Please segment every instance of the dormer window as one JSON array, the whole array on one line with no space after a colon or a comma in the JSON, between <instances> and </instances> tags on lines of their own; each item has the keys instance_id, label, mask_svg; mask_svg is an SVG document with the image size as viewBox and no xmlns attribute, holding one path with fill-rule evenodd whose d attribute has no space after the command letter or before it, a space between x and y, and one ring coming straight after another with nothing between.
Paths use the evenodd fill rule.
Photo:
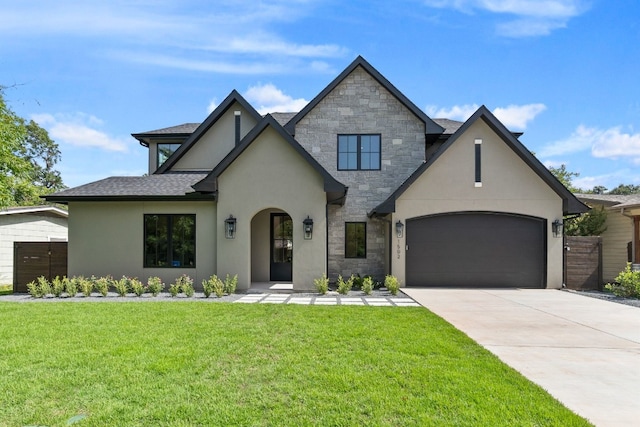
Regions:
<instances>
[{"instance_id":1,"label":"dormer window","mask_svg":"<svg viewBox=\"0 0 640 427\"><path fill-rule=\"evenodd\" d=\"M381 138L380 134L356 134L346 135L338 135L338 170L381 170Z\"/></svg>"},{"instance_id":2,"label":"dormer window","mask_svg":"<svg viewBox=\"0 0 640 427\"><path fill-rule=\"evenodd\" d=\"M173 143L157 143L157 168L159 168L175 151L179 148L181 144Z\"/></svg>"}]
</instances>

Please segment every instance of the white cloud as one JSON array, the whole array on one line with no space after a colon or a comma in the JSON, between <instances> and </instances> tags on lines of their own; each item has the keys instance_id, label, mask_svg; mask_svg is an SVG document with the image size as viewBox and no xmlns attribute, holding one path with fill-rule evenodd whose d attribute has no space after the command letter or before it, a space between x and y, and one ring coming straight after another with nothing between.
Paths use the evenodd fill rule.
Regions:
<instances>
[{"instance_id":1,"label":"white cloud","mask_svg":"<svg viewBox=\"0 0 640 427\"><path fill-rule=\"evenodd\" d=\"M493 112L496 116L507 128L512 129L524 130L529 122L546 109L544 104L536 103L538 104L514 105L510 105L506 107L498 107ZM436 106L427 106L425 110L430 117L437 118L446 118L454 120L465 121L480 107L476 104L466 104L464 105L458 105L448 108L439 108Z\"/></svg>"},{"instance_id":2,"label":"white cloud","mask_svg":"<svg viewBox=\"0 0 640 427\"><path fill-rule=\"evenodd\" d=\"M244 94L245 98L252 104L258 105L257 110L261 114L277 112L298 112L310 102L302 98L295 99L292 97L283 93L280 89L269 83L270 84L259 85L250 87Z\"/></svg>"},{"instance_id":3,"label":"white cloud","mask_svg":"<svg viewBox=\"0 0 640 427\"><path fill-rule=\"evenodd\" d=\"M83 113L77 113L72 115L65 115L39 114L30 116L33 120L46 129L53 140L60 144L67 144L80 147L90 147L110 151L126 152L128 144L124 138L118 138L110 136L102 131L98 129L103 123L100 119L94 116Z\"/></svg>"},{"instance_id":4,"label":"white cloud","mask_svg":"<svg viewBox=\"0 0 640 427\"><path fill-rule=\"evenodd\" d=\"M207 113L210 114L213 112L218 105L217 102L217 98L213 98L210 102L207 108Z\"/></svg>"},{"instance_id":5,"label":"white cloud","mask_svg":"<svg viewBox=\"0 0 640 427\"><path fill-rule=\"evenodd\" d=\"M534 104L518 105L510 105L504 108L496 108L493 112L496 117L509 129L517 129L522 130L526 129L528 123L532 120L539 114L546 110L546 105L539 103Z\"/></svg>"},{"instance_id":6,"label":"white cloud","mask_svg":"<svg viewBox=\"0 0 640 427\"><path fill-rule=\"evenodd\" d=\"M112 48L108 55L119 60L210 72L251 74L273 72L283 73L302 68L308 71L328 72L318 65L318 58L344 57L349 50L342 45L321 43L309 44L293 42L280 37L278 24L295 20L313 13L315 2L306 0L276 0L267 2L241 1L216 2L214 13L207 7L189 1L137 2L118 0L107 2L90 2L74 0L58 0L55 5L43 0L34 0L27 2L15 2L0 15L0 34L6 38L40 38L63 35L79 39L96 38L107 40Z\"/></svg>"},{"instance_id":7,"label":"white cloud","mask_svg":"<svg viewBox=\"0 0 640 427\"><path fill-rule=\"evenodd\" d=\"M620 127L614 127L598 133L598 137L594 140L592 148L592 156L599 158L609 158L614 159L623 158L632 159L636 164L640 164L640 133L632 134L622 133Z\"/></svg>"},{"instance_id":8,"label":"white cloud","mask_svg":"<svg viewBox=\"0 0 640 427\"><path fill-rule=\"evenodd\" d=\"M630 160L636 164L640 164L640 133L631 134L621 132L621 127L615 127L607 129L592 128L581 125L567 138L553 142L545 146L539 153L540 157L549 157L573 153L590 150L592 155L597 158L604 158L615 159L624 158Z\"/></svg>"},{"instance_id":9,"label":"white cloud","mask_svg":"<svg viewBox=\"0 0 640 427\"><path fill-rule=\"evenodd\" d=\"M447 118L453 120L466 121L480 106L476 104L466 104L464 105L458 105L448 108L439 108L436 106L431 105L426 107L425 111L430 117L437 118Z\"/></svg>"},{"instance_id":10,"label":"white cloud","mask_svg":"<svg viewBox=\"0 0 640 427\"><path fill-rule=\"evenodd\" d=\"M423 0L427 6L437 8L449 8L470 14L477 10L498 14L515 16L514 20L497 24L497 33L507 37L525 37L547 35L552 31L559 28L564 28L569 20L585 12L589 6L589 2L585 0Z\"/></svg>"}]
</instances>

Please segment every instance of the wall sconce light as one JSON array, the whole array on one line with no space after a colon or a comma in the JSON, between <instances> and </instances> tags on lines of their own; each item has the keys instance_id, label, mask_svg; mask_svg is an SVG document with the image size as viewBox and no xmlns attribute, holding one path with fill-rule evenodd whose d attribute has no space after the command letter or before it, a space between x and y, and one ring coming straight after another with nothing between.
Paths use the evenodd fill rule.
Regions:
<instances>
[{"instance_id":1,"label":"wall sconce light","mask_svg":"<svg viewBox=\"0 0 640 427\"><path fill-rule=\"evenodd\" d=\"M398 238L402 238L403 237L403 233L404 225L400 220L398 220L395 225L396 230L396 234Z\"/></svg>"},{"instance_id":2,"label":"wall sconce light","mask_svg":"<svg viewBox=\"0 0 640 427\"><path fill-rule=\"evenodd\" d=\"M230 214L229 218L225 219L225 237L228 239L233 239L235 238L236 230L236 218L235 218L231 215Z\"/></svg>"},{"instance_id":3,"label":"wall sconce light","mask_svg":"<svg viewBox=\"0 0 640 427\"><path fill-rule=\"evenodd\" d=\"M553 236L556 237L562 237L563 235L563 222L557 219L552 222L552 228Z\"/></svg>"},{"instance_id":4,"label":"wall sconce light","mask_svg":"<svg viewBox=\"0 0 640 427\"><path fill-rule=\"evenodd\" d=\"M304 238L306 240L310 240L312 239L313 225L313 221L308 215L307 218L303 220Z\"/></svg>"}]
</instances>

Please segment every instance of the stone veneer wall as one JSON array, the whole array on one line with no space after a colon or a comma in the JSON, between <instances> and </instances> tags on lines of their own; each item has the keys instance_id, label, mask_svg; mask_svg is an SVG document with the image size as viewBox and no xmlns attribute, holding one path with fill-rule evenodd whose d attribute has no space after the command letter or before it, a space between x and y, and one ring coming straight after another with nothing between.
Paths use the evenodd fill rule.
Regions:
<instances>
[{"instance_id":1,"label":"stone veneer wall","mask_svg":"<svg viewBox=\"0 0 640 427\"><path fill-rule=\"evenodd\" d=\"M362 68L358 67L296 125L295 139L321 163L324 168L338 180L349 187L347 198L344 206L330 206L328 222L329 243L328 275L333 282L339 273L345 276L357 273L363 275L371 274L378 279L384 278L387 253L385 249L385 231L388 227L387 223L378 219L369 219L366 214L387 198L401 183L423 163L425 156L425 124L412 113ZM370 134L381 133L381 171L337 171L337 134ZM367 259L345 259L345 231L344 222L367 222Z\"/></svg>"}]
</instances>

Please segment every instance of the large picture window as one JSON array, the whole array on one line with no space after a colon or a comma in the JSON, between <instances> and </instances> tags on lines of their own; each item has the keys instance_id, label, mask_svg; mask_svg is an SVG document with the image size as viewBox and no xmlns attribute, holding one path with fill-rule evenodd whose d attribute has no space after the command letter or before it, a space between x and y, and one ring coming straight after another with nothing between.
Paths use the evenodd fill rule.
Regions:
<instances>
[{"instance_id":1,"label":"large picture window","mask_svg":"<svg viewBox=\"0 0 640 427\"><path fill-rule=\"evenodd\" d=\"M345 225L345 258L366 258L366 222L347 222Z\"/></svg>"},{"instance_id":2,"label":"large picture window","mask_svg":"<svg viewBox=\"0 0 640 427\"><path fill-rule=\"evenodd\" d=\"M158 168L179 148L181 144L177 143L158 143L157 146L157 166Z\"/></svg>"},{"instance_id":3,"label":"large picture window","mask_svg":"<svg viewBox=\"0 0 640 427\"><path fill-rule=\"evenodd\" d=\"M195 232L195 214L144 214L144 267L179 268L195 268Z\"/></svg>"},{"instance_id":4,"label":"large picture window","mask_svg":"<svg viewBox=\"0 0 640 427\"><path fill-rule=\"evenodd\" d=\"M338 135L338 170L380 170L381 166L381 137L379 134L365 135L357 135Z\"/></svg>"}]
</instances>

